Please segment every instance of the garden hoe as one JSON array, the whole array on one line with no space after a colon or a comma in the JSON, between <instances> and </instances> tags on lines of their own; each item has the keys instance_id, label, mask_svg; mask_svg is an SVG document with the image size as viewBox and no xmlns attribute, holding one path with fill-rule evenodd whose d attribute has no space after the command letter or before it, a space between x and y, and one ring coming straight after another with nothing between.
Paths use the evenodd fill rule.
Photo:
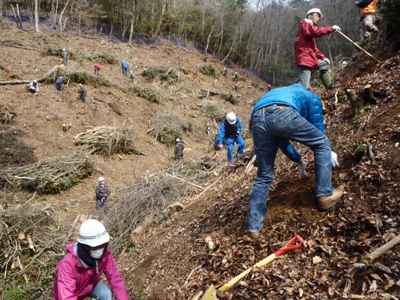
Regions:
<instances>
[{"instance_id":1,"label":"garden hoe","mask_svg":"<svg viewBox=\"0 0 400 300\"><path fill-rule=\"evenodd\" d=\"M226 292L231 289L239 282L250 273L271 263L271 262L287 253L303 247L304 241L302 237L296 234L287 244L272 254L260 261L254 265L233 278L229 281L218 288L213 285L210 286L204 294L201 300L218 300L217 296L217 292L222 293Z\"/></svg>"}]
</instances>

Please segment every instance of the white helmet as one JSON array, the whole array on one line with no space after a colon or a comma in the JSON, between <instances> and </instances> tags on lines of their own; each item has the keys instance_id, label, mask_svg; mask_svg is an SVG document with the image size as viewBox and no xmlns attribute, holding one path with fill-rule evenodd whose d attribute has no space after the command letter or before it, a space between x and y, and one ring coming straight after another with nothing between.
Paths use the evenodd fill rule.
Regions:
<instances>
[{"instance_id":1,"label":"white helmet","mask_svg":"<svg viewBox=\"0 0 400 300\"><path fill-rule=\"evenodd\" d=\"M106 181L105 180L105 178L101 176L101 177L98 178L98 182Z\"/></svg>"},{"instance_id":2,"label":"white helmet","mask_svg":"<svg viewBox=\"0 0 400 300\"><path fill-rule=\"evenodd\" d=\"M181 141L180 138L176 138L176 143L179 143Z\"/></svg>"},{"instance_id":3,"label":"white helmet","mask_svg":"<svg viewBox=\"0 0 400 300\"><path fill-rule=\"evenodd\" d=\"M227 113L226 117L226 121L230 124L232 125L236 123L237 119L237 117L235 113L234 112L230 112L228 113Z\"/></svg>"},{"instance_id":4,"label":"white helmet","mask_svg":"<svg viewBox=\"0 0 400 300\"><path fill-rule=\"evenodd\" d=\"M95 219L88 219L81 224L79 234L78 242L82 244L87 245L91 247L96 247L107 243L110 241L110 237L103 224Z\"/></svg>"},{"instance_id":5,"label":"white helmet","mask_svg":"<svg viewBox=\"0 0 400 300\"><path fill-rule=\"evenodd\" d=\"M310 15L315 13L319 14L322 19L323 17L323 15L321 9L317 8L313 8L309 10L309 12L308 10L306 14L306 18Z\"/></svg>"}]
</instances>

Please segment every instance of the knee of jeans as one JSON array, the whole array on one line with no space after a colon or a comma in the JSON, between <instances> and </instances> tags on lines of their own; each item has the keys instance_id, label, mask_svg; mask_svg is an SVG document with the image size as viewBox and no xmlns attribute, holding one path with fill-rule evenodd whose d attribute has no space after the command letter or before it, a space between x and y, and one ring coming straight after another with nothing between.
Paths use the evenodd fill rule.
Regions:
<instances>
[{"instance_id":1,"label":"knee of jeans","mask_svg":"<svg viewBox=\"0 0 400 300\"><path fill-rule=\"evenodd\" d=\"M106 284L102 285L100 291L99 289L98 298L96 299L101 300L111 300L112 298L112 294L111 290Z\"/></svg>"}]
</instances>

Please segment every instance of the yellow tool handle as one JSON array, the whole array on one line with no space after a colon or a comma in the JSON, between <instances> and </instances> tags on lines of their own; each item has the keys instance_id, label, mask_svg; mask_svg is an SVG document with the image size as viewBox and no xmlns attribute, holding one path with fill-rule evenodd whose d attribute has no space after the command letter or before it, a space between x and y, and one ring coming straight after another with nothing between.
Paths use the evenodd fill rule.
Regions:
<instances>
[{"instance_id":1,"label":"yellow tool handle","mask_svg":"<svg viewBox=\"0 0 400 300\"><path fill-rule=\"evenodd\" d=\"M222 293L227 291L234 287L237 283L245 277L251 272L258 268L260 268L270 263L278 257L275 253L273 253L267 257L257 263L251 267L247 269L235 277L233 278L218 289L218 291L222 292Z\"/></svg>"}]
</instances>

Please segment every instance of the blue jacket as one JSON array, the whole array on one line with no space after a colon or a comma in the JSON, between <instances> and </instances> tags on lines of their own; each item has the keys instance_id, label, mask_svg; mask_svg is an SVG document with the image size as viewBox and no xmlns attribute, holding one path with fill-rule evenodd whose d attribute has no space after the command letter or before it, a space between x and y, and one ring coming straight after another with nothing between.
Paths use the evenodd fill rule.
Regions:
<instances>
[{"instance_id":1,"label":"blue jacket","mask_svg":"<svg viewBox=\"0 0 400 300\"><path fill-rule=\"evenodd\" d=\"M325 130L321 100L317 95L309 91L301 84L294 84L289 86L273 89L262 96L254 106L253 113L257 110L269 105L276 104L283 104L288 105L294 109L303 117L325 134ZM286 140L281 140L278 146L292 161L297 162L301 161L301 156L290 142Z\"/></svg>"},{"instance_id":2,"label":"blue jacket","mask_svg":"<svg viewBox=\"0 0 400 300\"><path fill-rule=\"evenodd\" d=\"M254 107L253 112L269 105L276 104L284 104L289 106L296 110L299 114L316 127L325 135L325 130L322 105L320 98L315 94L309 91L301 84L297 83L284 87L273 89L262 96Z\"/></svg>"},{"instance_id":3,"label":"blue jacket","mask_svg":"<svg viewBox=\"0 0 400 300\"><path fill-rule=\"evenodd\" d=\"M221 144L223 144L226 138L235 138L241 135L241 134L243 130L243 126L241 121L239 117L238 116L236 123L233 125L231 125L225 121L225 120L219 123L219 126L215 142L216 145Z\"/></svg>"}]
</instances>

